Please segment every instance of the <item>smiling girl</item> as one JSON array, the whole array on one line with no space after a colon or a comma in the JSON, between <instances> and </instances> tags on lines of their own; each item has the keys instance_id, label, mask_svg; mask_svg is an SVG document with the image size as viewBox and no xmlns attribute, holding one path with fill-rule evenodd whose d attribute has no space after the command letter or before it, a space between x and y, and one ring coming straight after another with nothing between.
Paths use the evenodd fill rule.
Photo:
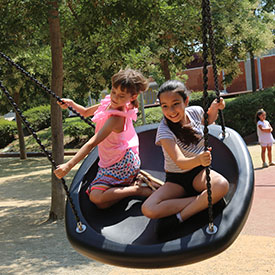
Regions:
<instances>
[{"instance_id":1,"label":"smiling girl","mask_svg":"<svg viewBox=\"0 0 275 275\"><path fill-rule=\"evenodd\" d=\"M189 97L189 92L183 83L175 80L171 80L164 83L160 88L158 96L164 117L159 126L156 137L156 144L162 147L165 160L164 168L166 173L166 183L153 193L144 203L142 207L142 211L145 216L153 219L164 218L160 220L160 229L163 233L197 213L207 208L208 204L205 167L211 165L211 151L204 151L203 126L203 118L204 110L199 106L194 106L188 107ZM210 170L212 198L213 203L217 202L225 196L229 188L229 183L224 177L215 171ZM208 119L209 125L216 120L219 109L224 109L225 105L224 101L221 97L219 104L216 99L212 103L208 111Z\"/></svg>"}]
</instances>

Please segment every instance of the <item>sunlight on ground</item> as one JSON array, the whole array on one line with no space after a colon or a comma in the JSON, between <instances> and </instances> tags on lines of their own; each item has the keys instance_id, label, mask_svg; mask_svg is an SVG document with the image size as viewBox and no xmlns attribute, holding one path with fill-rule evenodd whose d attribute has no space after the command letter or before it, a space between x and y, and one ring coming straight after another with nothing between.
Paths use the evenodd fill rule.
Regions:
<instances>
[{"instance_id":1,"label":"sunlight on ground","mask_svg":"<svg viewBox=\"0 0 275 275\"><path fill-rule=\"evenodd\" d=\"M254 145L249 145L248 148L249 151L253 162L254 169L256 168L260 168L262 167L261 152L261 146L258 144ZM274 162L275 160L275 144L273 144L272 149L272 158ZM266 158L267 160L267 156L266 154Z\"/></svg>"},{"instance_id":2,"label":"sunlight on ground","mask_svg":"<svg viewBox=\"0 0 275 275\"><path fill-rule=\"evenodd\" d=\"M71 246L67 238L63 220L50 223L46 222L49 215L51 200L51 167L47 158L30 158L23 160L16 158L0 158L0 217L1 221L0 240L1 253L0 274L51 274L71 275L80 273L98 275L129 275L133 274L141 275L188 274L204 275L209 274L256 274L275 274L275 268L273 263L275 252L275 238L259 236L250 236L241 234L235 242L226 250L222 253L205 261L186 266L156 270L144 269L130 269L111 266L87 258L77 253ZM261 167L261 159L260 155L261 149L259 145L252 145L247 147L252 157L254 168ZM79 163L66 177L66 182L69 186L80 165ZM69 160L72 156L66 156L65 161ZM273 145L273 157L275 157Z\"/></svg>"},{"instance_id":3,"label":"sunlight on ground","mask_svg":"<svg viewBox=\"0 0 275 275\"><path fill-rule=\"evenodd\" d=\"M42 175L51 174L51 164L47 158L43 157L39 157L33 158L30 157L25 160L22 160L18 158L0 158L0 183L10 178L14 178L25 177L32 175L37 175L41 174ZM79 168L82 162L80 162L70 171L66 178L71 178ZM64 163L73 157L72 156L64 156Z\"/></svg>"}]
</instances>

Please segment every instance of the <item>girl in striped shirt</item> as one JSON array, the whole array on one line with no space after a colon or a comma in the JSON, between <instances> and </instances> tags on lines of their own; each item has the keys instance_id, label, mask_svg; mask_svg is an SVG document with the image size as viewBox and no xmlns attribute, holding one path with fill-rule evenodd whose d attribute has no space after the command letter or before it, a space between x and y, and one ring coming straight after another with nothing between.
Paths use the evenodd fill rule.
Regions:
<instances>
[{"instance_id":1,"label":"girl in striped shirt","mask_svg":"<svg viewBox=\"0 0 275 275\"><path fill-rule=\"evenodd\" d=\"M153 193L144 203L142 207L142 211L145 216L154 219L168 217L160 220L164 224L166 229L173 228L173 226L184 221L193 215L207 208L208 204L205 167L211 165L211 151L204 151L203 128L203 118L204 110L199 106L192 106L188 107L189 97L189 92L181 81L171 80L164 83L160 88L158 96L164 117L158 128L156 139L156 144L161 146L164 153L166 178L165 184ZM214 204L225 196L229 188L229 182L220 174L211 169L210 175L211 179L212 200ZM215 122L219 109L224 109L225 105L224 101L221 97L219 104L216 99L212 103L208 111L208 124Z\"/></svg>"}]
</instances>

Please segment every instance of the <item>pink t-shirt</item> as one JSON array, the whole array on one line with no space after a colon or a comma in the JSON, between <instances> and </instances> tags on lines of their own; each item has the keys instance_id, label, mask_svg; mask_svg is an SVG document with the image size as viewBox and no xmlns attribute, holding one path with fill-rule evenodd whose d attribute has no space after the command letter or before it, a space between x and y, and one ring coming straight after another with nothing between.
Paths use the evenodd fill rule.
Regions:
<instances>
[{"instance_id":1,"label":"pink t-shirt","mask_svg":"<svg viewBox=\"0 0 275 275\"><path fill-rule=\"evenodd\" d=\"M127 149L131 148L135 153L139 154L138 148L139 144L139 140L133 125L132 121L137 119L137 109L128 109L124 111L114 110L107 110L107 109L111 102L110 95L107 95L101 102L101 103L94 115L92 121L96 123L96 127L95 131L96 133L101 129L108 118L113 115L125 117L124 131L117 133L113 132L98 145L99 158L100 158L98 165L103 168L108 167L118 162L123 158L125 154Z\"/></svg>"}]
</instances>

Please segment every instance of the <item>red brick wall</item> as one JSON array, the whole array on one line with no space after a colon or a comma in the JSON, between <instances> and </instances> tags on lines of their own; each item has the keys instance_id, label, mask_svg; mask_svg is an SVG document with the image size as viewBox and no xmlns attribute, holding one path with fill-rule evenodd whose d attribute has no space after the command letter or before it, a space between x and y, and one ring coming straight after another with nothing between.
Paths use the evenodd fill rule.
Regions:
<instances>
[{"instance_id":1,"label":"red brick wall","mask_svg":"<svg viewBox=\"0 0 275 275\"><path fill-rule=\"evenodd\" d=\"M239 65L241 72L238 77L234 79L230 86L227 86L226 88L227 92L231 92L246 91L247 89L246 80L245 67L245 63L246 62L242 61L238 63L240 64Z\"/></svg>"},{"instance_id":2,"label":"red brick wall","mask_svg":"<svg viewBox=\"0 0 275 275\"><path fill-rule=\"evenodd\" d=\"M263 86L264 88L271 87L275 85L275 55L271 56L269 56L261 58L261 64L262 76Z\"/></svg>"},{"instance_id":3,"label":"red brick wall","mask_svg":"<svg viewBox=\"0 0 275 275\"><path fill-rule=\"evenodd\" d=\"M261 58L261 68L262 76L263 88L271 87L275 85L275 56L269 56ZM188 79L186 83L187 88L193 91L203 91L203 74L202 67L198 67L200 68L195 68L183 71L185 72L183 73L188 75ZM239 75L230 85L226 87L227 92L234 92L245 91L247 90L245 68L245 62L240 60L239 65L241 73ZM208 90L214 90L214 82L212 70L212 66L208 66ZM257 64L257 58L254 61L255 66L256 80L256 86L258 90L259 84ZM223 91L222 78L222 74L219 74L218 79L219 85L219 89Z\"/></svg>"}]
</instances>

